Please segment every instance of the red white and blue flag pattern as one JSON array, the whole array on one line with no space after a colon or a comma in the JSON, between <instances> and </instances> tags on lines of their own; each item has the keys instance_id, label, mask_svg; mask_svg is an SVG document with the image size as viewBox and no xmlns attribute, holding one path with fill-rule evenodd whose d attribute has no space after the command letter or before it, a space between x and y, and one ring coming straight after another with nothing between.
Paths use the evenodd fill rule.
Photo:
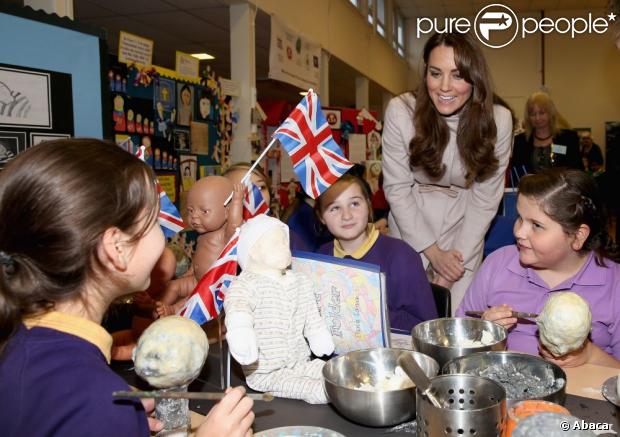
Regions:
<instances>
[{"instance_id":1,"label":"red white and blue flag pattern","mask_svg":"<svg viewBox=\"0 0 620 437\"><path fill-rule=\"evenodd\" d=\"M274 136L278 139L291 158L294 170L297 175L304 190L309 196L315 199L354 165L344 157L342 150L333 138L331 130L321 109L318 96L310 89L307 94L278 129L274 132Z\"/></svg>"},{"instance_id":2,"label":"red white and blue flag pattern","mask_svg":"<svg viewBox=\"0 0 620 437\"><path fill-rule=\"evenodd\" d=\"M239 228L223 249L218 258L199 281L183 308L179 311L179 315L193 320L199 324L203 324L208 321L217 318L222 310L226 292L232 280L237 275L237 245L239 238Z\"/></svg>"},{"instance_id":3,"label":"red white and blue flag pattern","mask_svg":"<svg viewBox=\"0 0 620 437\"><path fill-rule=\"evenodd\" d=\"M269 207L266 202L259 187L251 181L249 179L245 185L245 192L243 200L243 220L245 221L258 215L266 213L269 211Z\"/></svg>"},{"instance_id":4,"label":"red white and blue flag pattern","mask_svg":"<svg viewBox=\"0 0 620 437\"><path fill-rule=\"evenodd\" d=\"M178 210L167 195L158 181L156 183L160 201L160 209L158 219L159 223L166 238L170 238L185 228L185 226Z\"/></svg>"},{"instance_id":5,"label":"red white and blue flag pattern","mask_svg":"<svg viewBox=\"0 0 620 437\"><path fill-rule=\"evenodd\" d=\"M165 237L170 238L179 232L184 229L185 225L178 210L167 195L160 183L156 179L156 187L158 191L158 195L160 200L160 209L158 217L158 221ZM144 162L146 157L146 149L144 145L141 145L136 152L135 156Z\"/></svg>"}]
</instances>

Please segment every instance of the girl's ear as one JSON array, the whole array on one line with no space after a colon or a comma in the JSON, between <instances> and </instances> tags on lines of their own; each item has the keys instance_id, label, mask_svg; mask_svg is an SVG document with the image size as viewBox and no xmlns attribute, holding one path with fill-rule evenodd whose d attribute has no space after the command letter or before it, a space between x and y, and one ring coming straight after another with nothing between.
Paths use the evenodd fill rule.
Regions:
<instances>
[{"instance_id":1,"label":"girl's ear","mask_svg":"<svg viewBox=\"0 0 620 437\"><path fill-rule=\"evenodd\" d=\"M574 234L574 239L571 246L572 246L573 250L578 251L582 249L590 234L590 227L586 224L581 224Z\"/></svg>"},{"instance_id":2,"label":"girl's ear","mask_svg":"<svg viewBox=\"0 0 620 437\"><path fill-rule=\"evenodd\" d=\"M113 227L106 230L101 237L97 250L97 256L101 264L112 271L114 270L125 271L127 268L126 249L122 243L124 234L117 227Z\"/></svg>"}]
</instances>

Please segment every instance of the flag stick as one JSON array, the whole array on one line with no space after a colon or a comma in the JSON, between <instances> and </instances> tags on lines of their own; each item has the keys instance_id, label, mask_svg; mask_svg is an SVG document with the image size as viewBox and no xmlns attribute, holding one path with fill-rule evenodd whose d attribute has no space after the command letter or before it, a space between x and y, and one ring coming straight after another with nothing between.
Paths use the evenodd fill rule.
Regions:
<instances>
[{"instance_id":1,"label":"flag stick","mask_svg":"<svg viewBox=\"0 0 620 437\"><path fill-rule=\"evenodd\" d=\"M261 154L246 173L242 179L240 184L244 184L258 164L270 149L276 141L277 139L274 137L263 151ZM233 194L232 192L225 201L223 206L225 206L231 201Z\"/></svg>"}]
</instances>

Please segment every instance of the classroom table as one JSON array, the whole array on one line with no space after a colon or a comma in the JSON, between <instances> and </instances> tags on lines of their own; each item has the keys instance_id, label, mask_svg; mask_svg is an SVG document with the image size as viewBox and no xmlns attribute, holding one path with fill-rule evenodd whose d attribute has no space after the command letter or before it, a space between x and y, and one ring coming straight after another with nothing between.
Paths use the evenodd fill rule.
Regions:
<instances>
[{"instance_id":1,"label":"classroom table","mask_svg":"<svg viewBox=\"0 0 620 437\"><path fill-rule=\"evenodd\" d=\"M346 436L358 437L384 435L389 428L375 428L359 425L343 417L330 405L311 405L299 400L277 398L270 402L256 401L253 409L256 416L253 428L255 432L286 426L312 426L321 427L336 431ZM618 408L604 399L600 392L602 384L607 378L619 374L618 369L592 365L585 365L577 368L565 369L567 376L567 394L564 406L575 416L587 422L599 422L612 423L614 431L618 431L620 427ZM220 352L218 344L211 344L207 361L199 377L189 387L189 391L222 391L220 383ZM142 389L148 389L147 385L136 376L131 362L113 362L112 367L132 385ZM215 402L211 401L189 401L192 412L192 429L203 419L200 415L206 415ZM232 386L243 385L243 376L239 365L233 365ZM386 434L394 437L413 435L403 432ZM613 434L600 434L604 436Z\"/></svg>"}]
</instances>

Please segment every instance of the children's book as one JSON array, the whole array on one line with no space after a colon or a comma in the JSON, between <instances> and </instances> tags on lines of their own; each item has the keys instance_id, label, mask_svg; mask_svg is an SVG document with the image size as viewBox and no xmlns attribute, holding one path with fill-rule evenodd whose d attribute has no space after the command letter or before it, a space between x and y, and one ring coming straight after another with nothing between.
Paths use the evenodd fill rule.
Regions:
<instances>
[{"instance_id":1,"label":"children's book","mask_svg":"<svg viewBox=\"0 0 620 437\"><path fill-rule=\"evenodd\" d=\"M319 310L331 333L335 344L335 353L342 354L355 350L378 347L390 347L389 322L385 289L385 277L380 271L379 266L354 260L344 259L302 251L293 251L292 271L306 274L315 284L315 295Z\"/></svg>"}]
</instances>

